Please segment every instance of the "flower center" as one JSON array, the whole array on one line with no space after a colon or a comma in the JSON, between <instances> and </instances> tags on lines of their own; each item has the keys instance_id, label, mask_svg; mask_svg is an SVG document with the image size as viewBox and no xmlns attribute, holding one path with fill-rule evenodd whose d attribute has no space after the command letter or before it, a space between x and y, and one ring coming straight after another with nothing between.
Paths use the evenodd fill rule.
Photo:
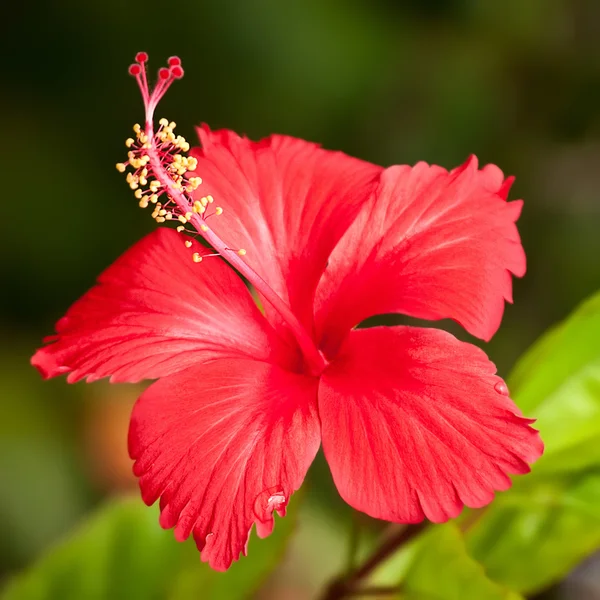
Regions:
<instances>
[{"instance_id":1,"label":"flower center","mask_svg":"<svg viewBox=\"0 0 600 600\"><path fill-rule=\"evenodd\" d=\"M313 375L320 375L327 363L311 338L287 305L266 282L242 257L246 255L246 249L230 249L208 224L208 219L222 214L223 210L219 205L212 209L214 199L209 194L195 201L191 194L202 185L202 179L194 173L198 163L195 158L184 156L189 149L188 141L174 133L176 123L160 119L158 130L154 129L154 113L158 103L175 80L183 77L184 72L179 57L173 56L168 59L168 67L159 68L157 82L151 91L148 83L146 65L149 56L144 51L136 54L136 62L129 67L129 73L135 77L141 92L145 109L145 126L134 125L135 138L128 138L125 145L129 148L127 161L116 165L118 172L127 173L127 181L143 209L152 205L152 217L159 223L176 220L180 222L176 231L202 237L214 250L214 256L220 256L251 282L280 315L294 335L303 353L307 372ZM190 259L200 263L204 257L194 252ZM186 238L186 247L191 247L191 242Z\"/></svg>"}]
</instances>

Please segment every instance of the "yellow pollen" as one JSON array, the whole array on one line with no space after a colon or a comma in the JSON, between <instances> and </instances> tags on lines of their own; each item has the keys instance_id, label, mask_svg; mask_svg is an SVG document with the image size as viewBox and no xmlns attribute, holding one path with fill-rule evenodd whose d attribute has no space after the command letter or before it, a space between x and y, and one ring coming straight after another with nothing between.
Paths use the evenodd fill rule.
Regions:
<instances>
[{"instance_id":1,"label":"yellow pollen","mask_svg":"<svg viewBox=\"0 0 600 600\"><path fill-rule=\"evenodd\" d=\"M223 212L223 208L218 206L215 209L215 213L217 216L222 214Z\"/></svg>"},{"instance_id":2,"label":"yellow pollen","mask_svg":"<svg viewBox=\"0 0 600 600\"><path fill-rule=\"evenodd\" d=\"M240 256L245 256L247 252L246 251L246 250L242 248L237 251L237 254Z\"/></svg>"},{"instance_id":3,"label":"yellow pollen","mask_svg":"<svg viewBox=\"0 0 600 600\"><path fill-rule=\"evenodd\" d=\"M185 245L188 249L189 248L192 246L192 241L188 240L185 241Z\"/></svg>"},{"instance_id":4,"label":"yellow pollen","mask_svg":"<svg viewBox=\"0 0 600 600\"><path fill-rule=\"evenodd\" d=\"M161 118L159 122L160 127L154 133L149 129L147 134L144 124L136 123L133 126L134 137L127 138L125 142L127 149L127 161L116 164L117 171L126 174L126 180L141 208L145 208L153 203L152 218L159 223L177 219L181 224L176 228L179 233L185 231L185 225L192 220L194 214L204 214L208 204L214 202L211 196L204 197L199 200L194 200L191 193L202 184L202 178L194 174L199 159L185 155L191 147L183 136L175 134L176 122ZM158 200L164 192L167 196L167 205L181 194L190 205L184 214L165 209ZM158 146L160 166L151 164L150 154L156 151ZM209 227L202 223L199 227L201 231L209 231ZM221 214L224 210L218 206L215 214ZM169 181L164 179L159 173L168 174ZM167 183L161 183L157 176Z\"/></svg>"},{"instance_id":5,"label":"yellow pollen","mask_svg":"<svg viewBox=\"0 0 600 600\"><path fill-rule=\"evenodd\" d=\"M208 203L213 203L214 201L214 197L213 199L212 195L210 195L206 196L206 198Z\"/></svg>"},{"instance_id":6,"label":"yellow pollen","mask_svg":"<svg viewBox=\"0 0 600 600\"><path fill-rule=\"evenodd\" d=\"M198 253L194 253L192 257L194 262L197 263L201 262L202 260L202 256Z\"/></svg>"}]
</instances>

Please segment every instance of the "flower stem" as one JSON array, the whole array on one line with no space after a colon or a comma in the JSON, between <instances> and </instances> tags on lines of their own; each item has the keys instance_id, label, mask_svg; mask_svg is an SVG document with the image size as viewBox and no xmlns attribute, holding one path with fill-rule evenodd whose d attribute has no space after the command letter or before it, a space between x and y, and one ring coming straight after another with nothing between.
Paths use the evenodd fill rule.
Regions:
<instances>
[{"instance_id":1,"label":"flower stem","mask_svg":"<svg viewBox=\"0 0 600 600\"><path fill-rule=\"evenodd\" d=\"M354 596L363 594L368 588L359 589L360 583L376 568L400 548L422 532L428 526L427 521L416 525L408 525L396 534L390 537L381 544L364 563L349 574L335 579L326 589L320 600L342 600Z\"/></svg>"}]
</instances>

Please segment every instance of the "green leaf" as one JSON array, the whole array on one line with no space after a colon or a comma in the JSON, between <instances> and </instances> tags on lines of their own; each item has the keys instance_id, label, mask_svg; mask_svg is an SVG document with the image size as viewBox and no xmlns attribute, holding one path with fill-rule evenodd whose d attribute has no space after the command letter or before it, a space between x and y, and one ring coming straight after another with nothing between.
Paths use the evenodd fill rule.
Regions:
<instances>
[{"instance_id":1,"label":"green leaf","mask_svg":"<svg viewBox=\"0 0 600 600\"><path fill-rule=\"evenodd\" d=\"M560 579L584 558L600 547L600 405L600 293L581 306L564 322L543 336L520 361L509 381L513 398L526 414L537 418L536 425L545 443L545 454L533 468L532 473L516 480L512 489L499 495L492 505L482 511L482 516L468 532L467 545L472 555L483 563L491 577L521 592L535 592Z\"/></svg>"},{"instance_id":2,"label":"green leaf","mask_svg":"<svg viewBox=\"0 0 600 600\"><path fill-rule=\"evenodd\" d=\"M600 292L584 303L563 323L553 329L538 341L519 362L508 382L513 397L525 414L536 416L536 426L540 431L546 447L544 455L534 467L534 472L541 474L581 469L600 464L600 359Z\"/></svg>"},{"instance_id":3,"label":"green leaf","mask_svg":"<svg viewBox=\"0 0 600 600\"><path fill-rule=\"evenodd\" d=\"M411 556L405 566L405 572L400 584L399 598L403 600L463 600L469 598L480 600L518 600L522 598L519 594L505 588L489 579L482 566L468 555L461 532L455 524L451 523L432 527L407 549Z\"/></svg>"},{"instance_id":4,"label":"green leaf","mask_svg":"<svg viewBox=\"0 0 600 600\"><path fill-rule=\"evenodd\" d=\"M510 492L499 496L489 508L485 510L483 517L468 531L467 540L470 553L484 565L491 578L524 593L531 593L542 589L561 578L583 559L600 547L600 469L558 477L536 478L535 482L519 481Z\"/></svg>"},{"instance_id":5,"label":"green leaf","mask_svg":"<svg viewBox=\"0 0 600 600\"><path fill-rule=\"evenodd\" d=\"M148 508L138 499L123 499L108 503L69 538L12 581L1 596L2 600L113 600L185 600L195 598L210 600L246 598L257 589L282 556L287 541L294 527L296 499L290 505L286 519L277 519L274 533L265 540L251 539L249 556L234 564L227 573L216 573L201 561L193 542L177 543L171 532L162 530L158 524L157 510Z\"/></svg>"}]
</instances>

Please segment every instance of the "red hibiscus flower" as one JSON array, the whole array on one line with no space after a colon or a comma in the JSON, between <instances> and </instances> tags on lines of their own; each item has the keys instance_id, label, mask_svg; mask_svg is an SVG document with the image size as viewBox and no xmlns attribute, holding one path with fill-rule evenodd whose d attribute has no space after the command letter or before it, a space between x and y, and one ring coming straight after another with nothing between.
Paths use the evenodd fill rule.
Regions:
<instances>
[{"instance_id":1,"label":"red hibiscus flower","mask_svg":"<svg viewBox=\"0 0 600 600\"><path fill-rule=\"evenodd\" d=\"M160 500L160 523L181 541L192 534L204 558L214 569L225 570L245 549L253 523L262 538L273 531L273 511L283 515L290 496L300 486L321 443L339 493L351 506L376 518L405 523L442 522L457 516L464 506L481 507L512 484L508 475L525 473L542 452L542 441L508 396L507 388L482 350L438 329L400 326L355 329L365 318L384 313L400 313L423 319L453 318L472 334L487 341L500 325L505 300L511 302L511 275L523 276L526 261L515 224L522 202L506 202L511 181L494 165L478 169L475 157L453 171L430 165L379 167L295 138L275 135L256 143L229 131L198 130L202 147L186 155L188 143L173 132L175 124L162 119L157 130L152 122L156 105L173 80L184 75L178 57L172 57L151 92L146 81L145 52L130 69L141 87L146 110L145 127L135 126L127 163L119 164L142 207L150 207L157 222L179 221L177 229L161 228L137 243L100 276L96 285L71 307L32 362L46 378L68 372L68 382L108 377L116 383L158 378L140 397L132 413L128 445L146 504ZM262 314L239 273L251 284L265 309Z\"/></svg>"}]
</instances>

